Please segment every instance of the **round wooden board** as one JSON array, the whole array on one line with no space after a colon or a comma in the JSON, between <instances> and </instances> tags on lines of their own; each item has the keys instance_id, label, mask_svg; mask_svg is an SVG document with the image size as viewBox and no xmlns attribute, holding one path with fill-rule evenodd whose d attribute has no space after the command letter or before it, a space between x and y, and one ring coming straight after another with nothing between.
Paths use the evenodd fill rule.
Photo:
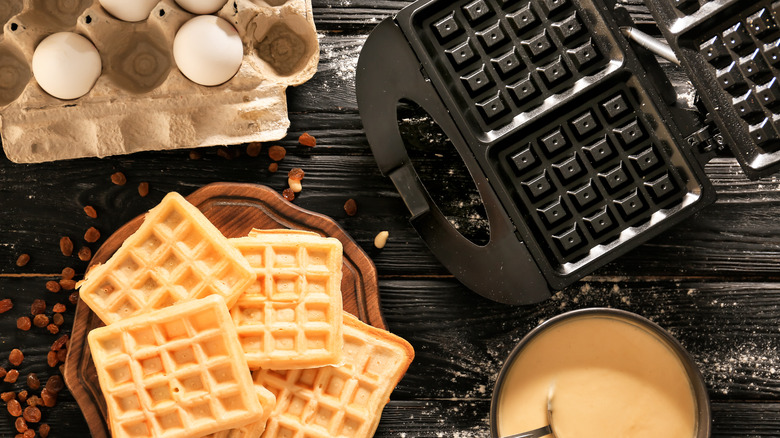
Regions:
<instances>
[{"instance_id":1,"label":"round wooden board","mask_svg":"<svg viewBox=\"0 0 780 438\"><path fill-rule=\"evenodd\" d=\"M377 328L386 328L380 309L376 269L370 258L345 232L335 221L323 215L302 209L287 201L268 187L250 184L215 183L201 188L186 198L199 209L227 237L238 237L247 235L251 229L292 229L312 231L321 235L340 239L344 249L343 277L341 286L344 310ZM86 340L87 333L92 329L103 325L99 318L80 300L77 307L66 360L64 374L65 381L85 416L93 438L107 438L111 436L106 421L106 404L99 386L96 372ZM141 215L120 228L104 242L91 261L90 266L107 261L126 239L140 227L145 216Z\"/></svg>"}]
</instances>

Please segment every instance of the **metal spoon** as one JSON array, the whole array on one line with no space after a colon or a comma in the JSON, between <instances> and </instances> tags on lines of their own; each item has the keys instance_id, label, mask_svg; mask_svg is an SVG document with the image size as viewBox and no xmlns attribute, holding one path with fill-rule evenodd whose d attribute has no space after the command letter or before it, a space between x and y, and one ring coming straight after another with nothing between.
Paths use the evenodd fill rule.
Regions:
<instances>
[{"instance_id":1,"label":"metal spoon","mask_svg":"<svg viewBox=\"0 0 780 438\"><path fill-rule=\"evenodd\" d=\"M548 436L556 438L556 434L554 432L552 424L552 417L553 413L552 402L554 394L555 383L552 383L549 388L547 398L547 415L548 425L540 428L525 432L504 437L502 438L540 438Z\"/></svg>"}]
</instances>

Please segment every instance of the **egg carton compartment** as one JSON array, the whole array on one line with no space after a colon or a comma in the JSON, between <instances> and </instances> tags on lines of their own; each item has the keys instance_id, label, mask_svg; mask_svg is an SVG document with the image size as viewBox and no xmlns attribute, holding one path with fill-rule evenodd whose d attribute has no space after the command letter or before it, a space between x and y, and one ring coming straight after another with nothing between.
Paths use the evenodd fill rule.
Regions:
<instances>
[{"instance_id":1,"label":"egg carton compartment","mask_svg":"<svg viewBox=\"0 0 780 438\"><path fill-rule=\"evenodd\" d=\"M162 0L152 8L147 19L137 22L120 21L103 8L97 0L4 0L0 5L0 18L3 24L0 40L0 132L6 155L14 162L27 163L86 157L100 157L150 150L161 150L276 140L285 137L289 124L285 91L287 87L302 84L315 74L319 59L319 47L310 0L237 0L227 2L214 14L230 23L238 33L243 47L243 59L239 70L230 80L218 86L202 86L188 79L178 68L173 55L174 38L181 27L196 15L186 11L173 0ZM89 39L101 55L102 74L88 94L74 100L60 100L43 90L32 73L33 53L43 39L58 32L73 32Z\"/></svg>"}]
</instances>

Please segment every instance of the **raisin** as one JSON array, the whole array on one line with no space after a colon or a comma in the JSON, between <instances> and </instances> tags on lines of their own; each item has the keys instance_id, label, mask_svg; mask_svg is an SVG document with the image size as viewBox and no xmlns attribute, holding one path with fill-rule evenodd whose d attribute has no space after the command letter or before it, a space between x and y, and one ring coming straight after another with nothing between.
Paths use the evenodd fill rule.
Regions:
<instances>
[{"instance_id":1,"label":"raisin","mask_svg":"<svg viewBox=\"0 0 780 438\"><path fill-rule=\"evenodd\" d=\"M18 367L23 361L24 357L24 355L21 350L17 349L12 349L9 355L9 362L13 365Z\"/></svg>"},{"instance_id":2,"label":"raisin","mask_svg":"<svg viewBox=\"0 0 780 438\"><path fill-rule=\"evenodd\" d=\"M29 263L30 259L30 258L29 254L24 253L19 256L16 261L16 265L19 267L23 267Z\"/></svg>"},{"instance_id":3,"label":"raisin","mask_svg":"<svg viewBox=\"0 0 780 438\"><path fill-rule=\"evenodd\" d=\"M51 349L53 351L57 351L64 348L67 348L67 343L69 339L69 337L67 334L63 335L59 338L52 344Z\"/></svg>"},{"instance_id":4,"label":"raisin","mask_svg":"<svg viewBox=\"0 0 780 438\"><path fill-rule=\"evenodd\" d=\"M252 142L247 145L246 152L247 155L254 158L255 157L259 156L260 153L262 149L262 143L258 142Z\"/></svg>"},{"instance_id":5,"label":"raisin","mask_svg":"<svg viewBox=\"0 0 780 438\"><path fill-rule=\"evenodd\" d=\"M46 286L46 288L49 292L56 293L60 292L61 288L60 284L56 281L51 280L53 281L47 281Z\"/></svg>"},{"instance_id":6,"label":"raisin","mask_svg":"<svg viewBox=\"0 0 780 438\"><path fill-rule=\"evenodd\" d=\"M45 388L52 392L56 394L60 392L64 387L64 382L61 376L57 375L54 375L49 377L45 385Z\"/></svg>"},{"instance_id":7,"label":"raisin","mask_svg":"<svg viewBox=\"0 0 780 438\"><path fill-rule=\"evenodd\" d=\"M292 189L288 187L289 188L284 189L282 193L283 196L286 200L291 202L295 199L295 195Z\"/></svg>"},{"instance_id":8,"label":"raisin","mask_svg":"<svg viewBox=\"0 0 780 438\"><path fill-rule=\"evenodd\" d=\"M35 433L33 429L28 429L22 434L22 438L33 438L35 437Z\"/></svg>"},{"instance_id":9,"label":"raisin","mask_svg":"<svg viewBox=\"0 0 780 438\"><path fill-rule=\"evenodd\" d=\"M65 349L61 349L56 352L56 355L59 362L65 362L67 355L67 350Z\"/></svg>"},{"instance_id":10,"label":"raisin","mask_svg":"<svg viewBox=\"0 0 780 438\"><path fill-rule=\"evenodd\" d=\"M41 398L44 406L48 407L52 407L56 405L57 398L57 394L45 388L41 392Z\"/></svg>"},{"instance_id":11,"label":"raisin","mask_svg":"<svg viewBox=\"0 0 780 438\"><path fill-rule=\"evenodd\" d=\"M22 415L22 409L20 403L15 399L11 399L7 404L7 409L10 414L15 417L18 417Z\"/></svg>"},{"instance_id":12,"label":"raisin","mask_svg":"<svg viewBox=\"0 0 780 438\"><path fill-rule=\"evenodd\" d=\"M61 313L55 313L52 317L52 323L56 326L61 326L64 322L64 318Z\"/></svg>"},{"instance_id":13,"label":"raisin","mask_svg":"<svg viewBox=\"0 0 780 438\"><path fill-rule=\"evenodd\" d=\"M346 201L344 205L344 209L347 215L350 216L355 216L357 213L357 205L355 200L350 198Z\"/></svg>"},{"instance_id":14,"label":"raisin","mask_svg":"<svg viewBox=\"0 0 780 438\"><path fill-rule=\"evenodd\" d=\"M203 156L201 152L199 151L190 151L188 155L188 158L191 160L198 160L202 159Z\"/></svg>"},{"instance_id":15,"label":"raisin","mask_svg":"<svg viewBox=\"0 0 780 438\"><path fill-rule=\"evenodd\" d=\"M23 418L28 422L32 423L36 423L40 421L41 417L41 412L39 408L34 406L27 406L23 411Z\"/></svg>"},{"instance_id":16,"label":"raisin","mask_svg":"<svg viewBox=\"0 0 780 438\"><path fill-rule=\"evenodd\" d=\"M12 309L13 307L13 303L11 299L5 298L7 299L0 300L0 313L4 313Z\"/></svg>"},{"instance_id":17,"label":"raisin","mask_svg":"<svg viewBox=\"0 0 780 438\"><path fill-rule=\"evenodd\" d=\"M288 178L295 181L299 181L303 179L305 174L305 172L300 168L292 168L288 173Z\"/></svg>"},{"instance_id":18,"label":"raisin","mask_svg":"<svg viewBox=\"0 0 780 438\"><path fill-rule=\"evenodd\" d=\"M0 399L5 402L7 403L11 400L15 398L15 393L11 391L7 392L4 392L0 394Z\"/></svg>"},{"instance_id":19,"label":"raisin","mask_svg":"<svg viewBox=\"0 0 780 438\"><path fill-rule=\"evenodd\" d=\"M38 431L41 438L47 438L50 432L50 427L48 424L44 423L42 424L41 424Z\"/></svg>"},{"instance_id":20,"label":"raisin","mask_svg":"<svg viewBox=\"0 0 780 438\"><path fill-rule=\"evenodd\" d=\"M20 378L19 377L19 370L8 370L8 372L3 380L3 382L12 383L16 383L16 379Z\"/></svg>"},{"instance_id":21,"label":"raisin","mask_svg":"<svg viewBox=\"0 0 780 438\"><path fill-rule=\"evenodd\" d=\"M138 192L141 197L146 197L149 193L149 183L147 182L140 182L138 186Z\"/></svg>"},{"instance_id":22,"label":"raisin","mask_svg":"<svg viewBox=\"0 0 780 438\"><path fill-rule=\"evenodd\" d=\"M113 184L121 186L125 185L127 183L127 179L125 175L121 172L117 172L113 174L112 174L110 178Z\"/></svg>"},{"instance_id":23,"label":"raisin","mask_svg":"<svg viewBox=\"0 0 780 438\"><path fill-rule=\"evenodd\" d=\"M59 326L55 324L51 323L46 326L47 330L52 334L56 334L59 333Z\"/></svg>"},{"instance_id":24,"label":"raisin","mask_svg":"<svg viewBox=\"0 0 780 438\"><path fill-rule=\"evenodd\" d=\"M268 165L268 171L272 173L276 173L279 169L279 163L272 163Z\"/></svg>"},{"instance_id":25,"label":"raisin","mask_svg":"<svg viewBox=\"0 0 780 438\"><path fill-rule=\"evenodd\" d=\"M85 232L84 239L86 242L93 243L99 240L100 238L100 232L95 227L91 227Z\"/></svg>"},{"instance_id":26,"label":"raisin","mask_svg":"<svg viewBox=\"0 0 780 438\"><path fill-rule=\"evenodd\" d=\"M97 213L94 207L88 205L84 207L84 211L87 216L94 219L95 218L97 218Z\"/></svg>"},{"instance_id":27,"label":"raisin","mask_svg":"<svg viewBox=\"0 0 780 438\"><path fill-rule=\"evenodd\" d=\"M21 330L26 331L30 329L32 324L30 318L26 316L24 316L17 319L17 328Z\"/></svg>"},{"instance_id":28,"label":"raisin","mask_svg":"<svg viewBox=\"0 0 780 438\"><path fill-rule=\"evenodd\" d=\"M222 158L228 160L232 159L230 152L227 148L219 148L217 151L217 155Z\"/></svg>"},{"instance_id":29,"label":"raisin","mask_svg":"<svg viewBox=\"0 0 780 438\"><path fill-rule=\"evenodd\" d=\"M78 291L74 291L69 295L68 299L70 303L75 305L79 300L79 293Z\"/></svg>"},{"instance_id":30,"label":"raisin","mask_svg":"<svg viewBox=\"0 0 780 438\"><path fill-rule=\"evenodd\" d=\"M75 276L75 271L73 268L67 267L62 270L61 276L63 280L70 280L74 278Z\"/></svg>"},{"instance_id":31,"label":"raisin","mask_svg":"<svg viewBox=\"0 0 780 438\"><path fill-rule=\"evenodd\" d=\"M71 256L74 248L72 240L69 237L65 236L60 239L60 249L63 255L67 257Z\"/></svg>"},{"instance_id":32,"label":"raisin","mask_svg":"<svg viewBox=\"0 0 780 438\"><path fill-rule=\"evenodd\" d=\"M47 354L47 363L49 367L56 367L59 362L57 356L57 352L53 351L49 351Z\"/></svg>"},{"instance_id":33,"label":"raisin","mask_svg":"<svg viewBox=\"0 0 780 438\"><path fill-rule=\"evenodd\" d=\"M15 421L15 426L16 430L20 433L22 433L28 430L28 428L27 423L25 419L21 417L17 417Z\"/></svg>"},{"instance_id":34,"label":"raisin","mask_svg":"<svg viewBox=\"0 0 780 438\"><path fill-rule=\"evenodd\" d=\"M26 402L28 406L37 406L42 404L42 400L39 396L35 395L31 395L33 396L29 396Z\"/></svg>"},{"instance_id":35,"label":"raisin","mask_svg":"<svg viewBox=\"0 0 780 438\"><path fill-rule=\"evenodd\" d=\"M269 149L269 157L274 161L280 161L285 158L286 154L286 150L284 147L280 146L271 146Z\"/></svg>"},{"instance_id":36,"label":"raisin","mask_svg":"<svg viewBox=\"0 0 780 438\"><path fill-rule=\"evenodd\" d=\"M78 254L78 258L82 261L89 261L92 257L92 253L90 248L86 247L82 247L79 251Z\"/></svg>"},{"instance_id":37,"label":"raisin","mask_svg":"<svg viewBox=\"0 0 780 438\"><path fill-rule=\"evenodd\" d=\"M35 299L32 304L31 307L31 315L35 316L36 315L41 314L45 312L47 306L46 305L45 300L39 299Z\"/></svg>"},{"instance_id":38,"label":"raisin","mask_svg":"<svg viewBox=\"0 0 780 438\"><path fill-rule=\"evenodd\" d=\"M29 373L27 377L27 384L30 389L35 390L39 389L41 385L40 381L36 373Z\"/></svg>"},{"instance_id":39,"label":"raisin","mask_svg":"<svg viewBox=\"0 0 780 438\"><path fill-rule=\"evenodd\" d=\"M304 146L311 147L315 147L316 145L316 138L307 133L303 133L299 138L299 143Z\"/></svg>"},{"instance_id":40,"label":"raisin","mask_svg":"<svg viewBox=\"0 0 780 438\"><path fill-rule=\"evenodd\" d=\"M40 328L46 327L49 323L49 317L44 314L37 314L33 319L33 325Z\"/></svg>"},{"instance_id":41,"label":"raisin","mask_svg":"<svg viewBox=\"0 0 780 438\"><path fill-rule=\"evenodd\" d=\"M66 307L64 304L60 303L56 303L52 308L52 311L55 313L62 313L66 311Z\"/></svg>"},{"instance_id":42,"label":"raisin","mask_svg":"<svg viewBox=\"0 0 780 438\"><path fill-rule=\"evenodd\" d=\"M18 400L23 403L24 402L27 400L28 396L28 391L26 390L21 390L17 395Z\"/></svg>"},{"instance_id":43,"label":"raisin","mask_svg":"<svg viewBox=\"0 0 780 438\"><path fill-rule=\"evenodd\" d=\"M59 281L59 284L63 290L71 290L75 289L76 283L76 281L72 279L63 279Z\"/></svg>"}]
</instances>

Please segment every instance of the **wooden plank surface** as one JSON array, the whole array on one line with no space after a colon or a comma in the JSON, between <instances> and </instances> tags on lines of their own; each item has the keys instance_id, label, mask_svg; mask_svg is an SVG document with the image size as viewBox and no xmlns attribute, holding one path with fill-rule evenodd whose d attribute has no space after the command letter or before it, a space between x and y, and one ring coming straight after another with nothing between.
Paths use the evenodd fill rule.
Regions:
<instances>
[{"instance_id":1,"label":"wooden plank surface","mask_svg":"<svg viewBox=\"0 0 780 438\"><path fill-rule=\"evenodd\" d=\"M749 182L731 157L719 157L706 167L719 195L717 203L537 306L511 307L489 302L466 290L443 269L409 225L404 205L390 182L379 174L363 133L354 93L355 64L366 35L378 22L411 2L407 1L345 0L314 0L314 11L322 46L322 60L318 74L309 83L288 92L292 125L288 138L277 143L289 148L277 174L268 173L269 156L222 158L218 148L201 149L202 159L191 160L189 150L19 166L0 156L0 298L12 298L15 308L0 316L0 365L9 369L8 354L16 346L26 354L17 384L0 383L0 392L24 389L27 373L36 372L43 381L58 371L46 365L46 354L57 336L35 327L27 332L16 329L16 319L29 313L33 299L67 303L68 292L53 294L45 290L45 282L58 279L63 267L72 266L81 276L87 263L59 253L59 238L70 235L78 249L83 245L95 250L115 229L155 205L170 190L186 195L211 182L263 183L280 192L286 185L286 171L295 166L305 169L304 191L295 201L296 205L333 217L374 260L379 274L382 309L389 329L411 341L418 356L394 394L378 430L377 437L489 437L488 416L492 385L504 359L516 342L537 323L571 309L599 306L622 308L649 317L676 335L700 365L713 401L713 437L780 437L780 222L780 182L775 176ZM412 109L403 110L402 127L420 145L415 160L424 176L435 188L446 214L465 232L482 240L487 233L472 183L428 119ZM53 426L52 437L83 437L88 431L72 397L64 390L54 408L45 408L43 421ZM14 436L12 416L0 410L0 437ZM296 146L298 134L307 131L319 139L315 149ZM382 229L390 232L389 244L382 251L373 248L373 237ZM82 235L92 225L104 236L97 242L87 245ZM348 217L342 207L349 197L357 200L359 213ZM126 186L111 185L110 175L120 170L129 178ZM623 1L638 17L648 17L640 1ZM21 253L30 253L31 261L21 269L14 264ZM151 191L147 197L138 196L137 184L148 181ZM95 220L86 216L81 208L92 204L99 214ZM68 303L63 332L72 324L73 306ZM243 151L243 147L232 146L227 151Z\"/></svg>"}]
</instances>

